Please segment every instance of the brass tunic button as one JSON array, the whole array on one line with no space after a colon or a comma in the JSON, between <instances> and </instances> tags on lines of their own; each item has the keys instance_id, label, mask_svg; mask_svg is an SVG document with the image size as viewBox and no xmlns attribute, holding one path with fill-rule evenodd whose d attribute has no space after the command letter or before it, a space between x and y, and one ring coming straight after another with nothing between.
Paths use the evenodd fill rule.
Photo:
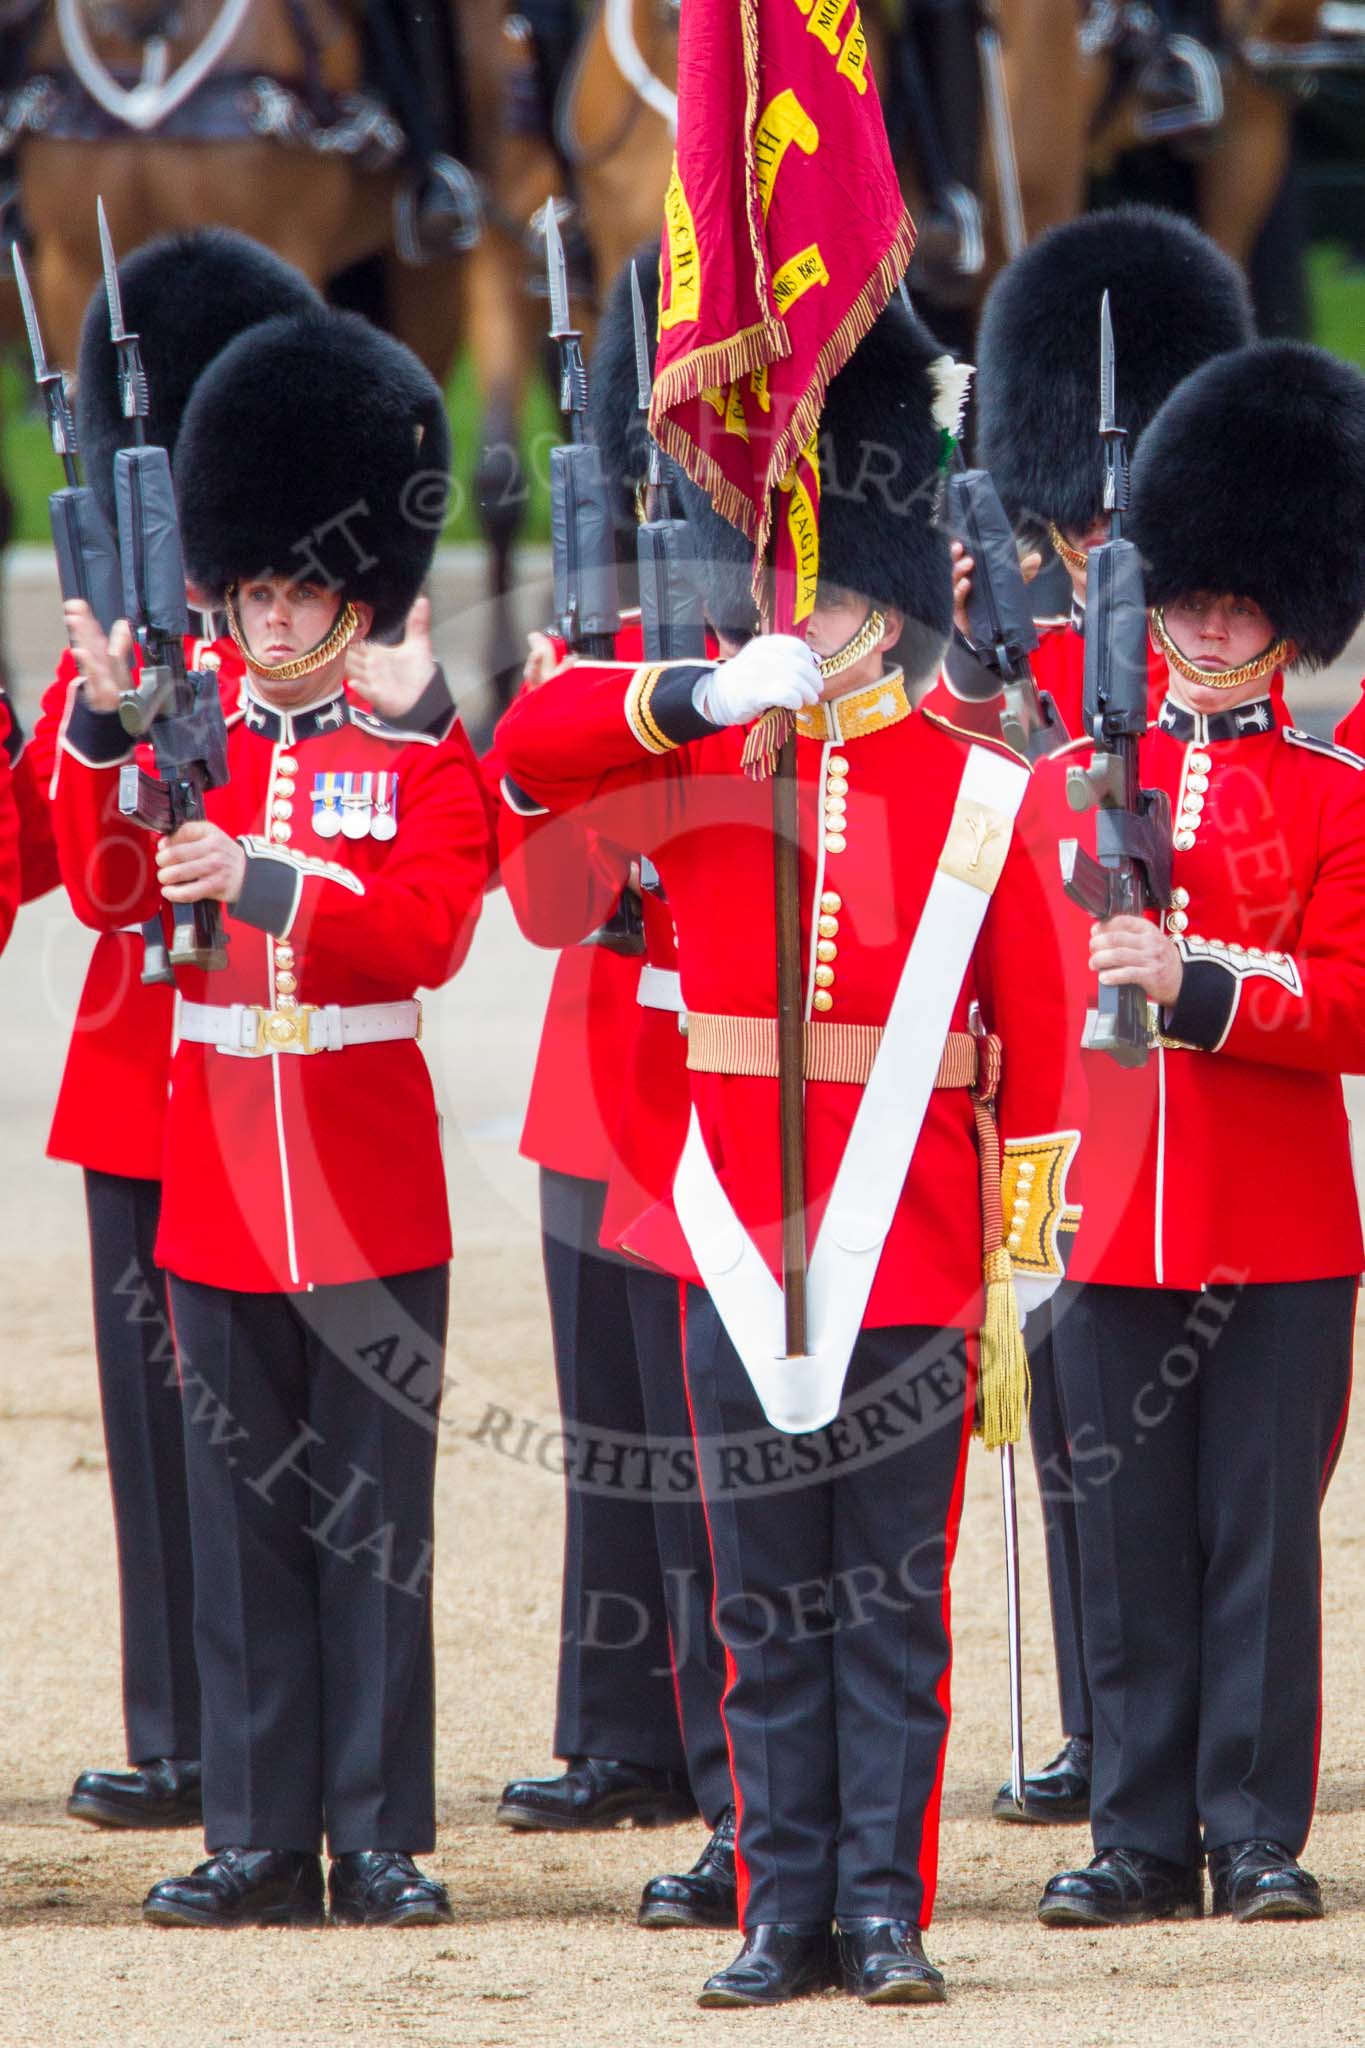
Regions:
<instances>
[{"instance_id":1,"label":"brass tunic button","mask_svg":"<svg viewBox=\"0 0 1365 2048\"><path fill-rule=\"evenodd\" d=\"M292 837L292 828L287 822L277 821L271 825L270 837L278 843L287 843Z\"/></svg>"},{"instance_id":2,"label":"brass tunic button","mask_svg":"<svg viewBox=\"0 0 1365 2048\"><path fill-rule=\"evenodd\" d=\"M828 962L837 957L837 947L830 939L821 939L817 945L817 959L821 962Z\"/></svg>"},{"instance_id":3,"label":"brass tunic button","mask_svg":"<svg viewBox=\"0 0 1365 2048\"><path fill-rule=\"evenodd\" d=\"M834 891L824 891L820 899L820 908L822 912L833 915L842 908L842 898Z\"/></svg>"},{"instance_id":4,"label":"brass tunic button","mask_svg":"<svg viewBox=\"0 0 1365 2048\"><path fill-rule=\"evenodd\" d=\"M1196 844L1194 832L1187 830L1177 830L1174 835L1174 844L1176 849L1182 851L1188 850Z\"/></svg>"},{"instance_id":5,"label":"brass tunic button","mask_svg":"<svg viewBox=\"0 0 1365 2048\"><path fill-rule=\"evenodd\" d=\"M817 989L813 998L813 1006L816 1011L827 1012L833 1007L833 998L826 989Z\"/></svg>"},{"instance_id":6,"label":"brass tunic button","mask_svg":"<svg viewBox=\"0 0 1365 2048\"><path fill-rule=\"evenodd\" d=\"M844 797L832 794L828 794L825 800L825 809L827 821L843 816L847 810L847 803Z\"/></svg>"},{"instance_id":7,"label":"brass tunic button","mask_svg":"<svg viewBox=\"0 0 1365 2048\"><path fill-rule=\"evenodd\" d=\"M1196 791L1188 791L1182 800L1182 808L1197 817L1204 810L1205 801L1204 796Z\"/></svg>"},{"instance_id":8,"label":"brass tunic button","mask_svg":"<svg viewBox=\"0 0 1365 2048\"><path fill-rule=\"evenodd\" d=\"M281 756L276 759L275 767L276 773L290 779L298 773L298 763L290 756Z\"/></svg>"},{"instance_id":9,"label":"brass tunic button","mask_svg":"<svg viewBox=\"0 0 1365 2048\"><path fill-rule=\"evenodd\" d=\"M297 989L297 980L293 973L281 970L276 976L276 988L282 993L292 994Z\"/></svg>"},{"instance_id":10,"label":"brass tunic button","mask_svg":"<svg viewBox=\"0 0 1365 2048\"><path fill-rule=\"evenodd\" d=\"M828 851L837 854L842 853L846 847L846 838L842 832L833 832L826 835L825 844Z\"/></svg>"},{"instance_id":11,"label":"brass tunic button","mask_svg":"<svg viewBox=\"0 0 1365 2048\"><path fill-rule=\"evenodd\" d=\"M1172 890L1172 903L1175 908L1181 910L1188 908L1190 897L1188 889L1178 886Z\"/></svg>"},{"instance_id":12,"label":"brass tunic button","mask_svg":"<svg viewBox=\"0 0 1365 2048\"><path fill-rule=\"evenodd\" d=\"M1188 919L1185 913L1173 909L1168 915L1167 922L1168 929L1175 934L1184 933L1188 925Z\"/></svg>"},{"instance_id":13,"label":"brass tunic button","mask_svg":"<svg viewBox=\"0 0 1365 2048\"><path fill-rule=\"evenodd\" d=\"M831 754L826 763L827 774L834 777L846 778L849 772L849 765L846 757Z\"/></svg>"},{"instance_id":14,"label":"brass tunic button","mask_svg":"<svg viewBox=\"0 0 1365 2048\"><path fill-rule=\"evenodd\" d=\"M827 965L818 965L815 970L815 981L818 987L827 988L833 984L835 978L833 968Z\"/></svg>"},{"instance_id":15,"label":"brass tunic button","mask_svg":"<svg viewBox=\"0 0 1365 2048\"><path fill-rule=\"evenodd\" d=\"M280 942L274 946L274 957L276 965L283 968L292 968L295 961L294 949L288 943Z\"/></svg>"},{"instance_id":16,"label":"brass tunic button","mask_svg":"<svg viewBox=\"0 0 1365 2048\"><path fill-rule=\"evenodd\" d=\"M817 921L817 929L821 938L829 939L835 937L839 929L838 919L830 915L824 915Z\"/></svg>"},{"instance_id":17,"label":"brass tunic button","mask_svg":"<svg viewBox=\"0 0 1365 2048\"><path fill-rule=\"evenodd\" d=\"M277 999L276 1007L281 1010L289 1010L295 1008L297 1000L293 994L287 993L281 993Z\"/></svg>"},{"instance_id":18,"label":"brass tunic button","mask_svg":"<svg viewBox=\"0 0 1365 2048\"><path fill-rule=\"evenodd\" d=\"M276 819L283 820L291 818L293 813L293 803L285 798L277 798L272 805L272 816Z\"/></svg>"}]
</instances>

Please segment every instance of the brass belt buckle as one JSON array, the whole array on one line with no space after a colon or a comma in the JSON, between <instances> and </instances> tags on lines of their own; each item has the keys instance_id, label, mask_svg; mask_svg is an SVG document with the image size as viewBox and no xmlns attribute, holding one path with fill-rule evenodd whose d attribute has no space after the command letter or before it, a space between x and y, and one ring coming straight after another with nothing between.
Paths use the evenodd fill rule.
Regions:
<instances>
[{"instance_id":1,"label":"brass belt buckle","mask_svg":"<svg viewBox=\"0 0 1365 2048\"><path fill-rule=\"evenodd\" d=\"M309 1020L318 1005L304 1004L292 1010L269 1010L260 1005L249 1006L257 1021L257 1041L254 1049L257 1054L290 1051L306 1054L321 1049L311 1046Z\"/></svg>"}]
</instances>

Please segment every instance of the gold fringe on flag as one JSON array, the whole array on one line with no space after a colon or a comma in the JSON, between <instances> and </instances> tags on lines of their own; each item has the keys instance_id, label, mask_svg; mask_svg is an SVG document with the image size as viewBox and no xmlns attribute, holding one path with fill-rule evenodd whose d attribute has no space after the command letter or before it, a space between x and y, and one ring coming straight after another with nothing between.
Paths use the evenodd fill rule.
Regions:
<instances>
[{"instance_id":1,"label":"gold fringe on flag","mask_svg":"<svg viewBox=\"0 0 1365 2048\"><path fill-rule=\"evenodd\" d=\"M984 1262L986 1309L980 1333L980 1365L977 1432L988 1451L1018 1441L1022 1435L1031 1393L1031 1380L1027 1354L1021 1330L1009 1252L1003 1246L988 1253Z\"/></svg>"},{"instance_id":2,"label":"gold fringe on flag","mask_svg":"<svg viewBox=\"0 0 1365 2048\"><path fill-rule=\"evenodd\" d=\"M752 781L761 782L770 778L775 772L782 748L795 726L795 715L784 707L775 707L762 714L749 731L742 750L741 763L744 774Z\"/></svg>"}]
</instances>

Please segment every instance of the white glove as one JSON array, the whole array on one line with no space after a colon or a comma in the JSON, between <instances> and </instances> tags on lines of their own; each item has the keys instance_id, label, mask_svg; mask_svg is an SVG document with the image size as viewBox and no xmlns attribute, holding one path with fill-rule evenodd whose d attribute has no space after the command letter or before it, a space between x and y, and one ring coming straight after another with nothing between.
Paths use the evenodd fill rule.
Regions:
<instances>
[{"instance_id":1,"label":"white glove","mask_svg":"<svg viewBox=\"0 0 1365 2048\"><path fill-rule=\"evenodd\" d=\"M805 641L790 635L765 635L752 638L735 656L721 664L700 683L694 700L700 713L717 726L747 725L770 709L779 707L794 711L817 703L823 684L816 657Z\"/></svg>"}]
</instances>

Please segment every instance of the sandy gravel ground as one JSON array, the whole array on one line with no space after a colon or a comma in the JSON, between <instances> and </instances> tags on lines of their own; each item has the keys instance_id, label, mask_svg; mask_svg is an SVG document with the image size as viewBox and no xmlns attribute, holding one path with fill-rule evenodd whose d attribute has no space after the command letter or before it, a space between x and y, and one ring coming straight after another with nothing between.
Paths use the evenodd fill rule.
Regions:
<instances>
[{"instance_id":1,"label":"sandy gravel ground","mask_svg":"<svg viewBox=\"0 0 1365 2048\"><path fill-rule=\"evenodd\" d=\"M552 1425L552 1382L536 1242L533 1177L514 1149L549 964L520 944L502 905L491 908L466 971L430 1014L427 1038L444 1107L457 1239L448 1403L438 1478L439 1869L457 1906L456 1926L440 1931L193 1934L144 1929L136 1908L150 1882L197 1859L193 1835L102 1836L64 1818L64 1795L79 1768L122 1758L113 1549L91 1345L83 1213L77 1172L41 1158L87 943L58 905L31 906L0 969L0 2026L2 2047L335 2048L352 2043L589 2048L695 2041L741 2031L747 2042L844 2043L913 2028L937 2043L1131 2048L1241 2041L1361 2044L1365 2035L1365 1639L1365 1441L1350 1434L1327 1509L1325 1697L1321 1805L1307 1860L1322 1879L1330 1916L1317 1927L1241 1930L1210 1922L1090 1936L1043 1932L1032 1918L1037 1891L1052 1870L1087 1853L1085 1831L1004 1828L986 1816L1008 1758L1000 1531L993 1461L975 1450L954 1590L955 1718L947 1765L940 1906L928 1947L951 1982L948 2006L877 2015L832 1994L773 2015L702 2014L692 2002L703 1975L729 1957L730 1935L644 1934L632 1924L640 1884L660 1869L687 1867L701 1842L700 1830L624 1831L579 1841L510 1835L492 1820L497 1791L511 1773L549 1766L562 1515L557 1482L476 1440L490 1401ZM1057 1733L1037 1506L1025 1482L1026 1719L1031 1760L1050 1754Z\"/></svg>"}]
</instances>

